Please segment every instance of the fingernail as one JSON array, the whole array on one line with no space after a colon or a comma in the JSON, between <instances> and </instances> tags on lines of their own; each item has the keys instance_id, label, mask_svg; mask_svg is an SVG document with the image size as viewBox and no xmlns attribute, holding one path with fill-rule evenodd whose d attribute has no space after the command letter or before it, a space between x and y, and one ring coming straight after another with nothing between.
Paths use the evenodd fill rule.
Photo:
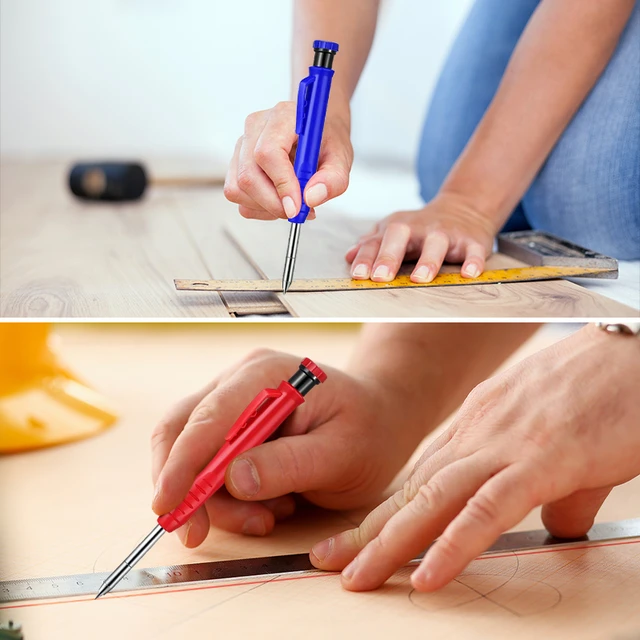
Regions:
<instances>
[{"instance_id":1,"label":"fingernail","mask_svg":"<svg viewBox=\"0 0 640 640\"><path fill-rule=\"evenodd\" d=\"M353 576L357 568L358 559L357 557L343 570L342 575L345 579L350 580Z\"/></svg>"},{"instance_id":2,"label":"fingernail","mask_svg":"<svg viewBox=\"0 0 640 640\"><path fill-rule=\"evenodd\" d=\"M384 265L379 265L376 269L373 274L372 279L385 280L390 280L390 271L388 267Z\"/></svg>"},{"instance_id":3,"label":"fingernail","mask_svg":"<svg viewBox=\"0 0 640 640\"><path fill-rule=\"evenodd\" d=\"M413 279L422 282L430 282L433 278L431 274L431 269L425 265L419 267L414 271L413 275Z\"/></svg>"},{"instance_id":4,"label":"fingernail","mask_svg":"<svg viewBox=\"0 0 640 640\"><path fill-rule=\"evenodd\" d=\"M244 524L242 529L242 533L246 535L262 536L266 534L266 527L264 517L260 515L256 516L253 516L247 519Z\"/></svg>"},{"instance_id":5,"label":"fingernail","mask_svg":"<svg viewBox=\"0 0 640 640\"><path fill-rule=\"evenodd\" d=\"M294 201L290 196L285 196L282 200L283 207L286 215L289 219L295 217L298 213L298 211Z\"/></svg>"},{"instance_id":6,"label":"fingernail","mask_svg":"<svg viewBox=\"0 0 640 640\"><path fill-rule=\"evenodd\" d=\"M367 278L369 275L369 270L366 264L358 264L352 271L352 277L357 278Z\"/></svg>"},{"instance_id":7,"label":"fingernail","mask_svg":"<svg viewBox=\"0 0 640 640\"><path fill-rule=\"evenodd\" d=\"M233 462L230 471L230 480L238 493L245 497L251 497L255 495L260 488L260 483L257 471L253 463L247 459L238 459Z\"/></svg>"},{"instance_id":8,"label":"fingernail","mask_svg":"<svg viewBox=\"0 0 640 640\"><path fill-rule=\"evenodd\" d=\"M411 583L414 588L419 588L423 587L428 586L431 579L431 574L428 570L421 566L419 566L413 573L410 579Z\"/></svg>"},{"instance_id":9,"label":"fingernail","mask_svg":"<svg viewBox=\"0 0 640 640\"><path fill-rule=\"evenodd\" d=\"M320 542L313 546L311 551L318 560L322 562L329 556L333 548L334 538L330 538Z\"/></svg>"},{"instance_id":10,"label":"fingernail","mask_svg":"<svg viewBox=\"0 0 640 640\"><path fill-rule=\"evenodd\" d=\"M327 199L328 195L328 191L326 185L322 183L318 183L307 190L305 197L305 200L308 206L313 207L319 206L321 204Z\"/></svg>"},{"instance_id":11,"label":"fingernail","mask_svg":"<svg viewBox=\"0 0 640 640\"><path fill-rule=\"evenodd\" d=\"M160 492L160 485L161 484L157 483L154 490L154 494L152 500L152 510L153 510L159 498Z\"/></svg>"},{"instance_id":12,"label":"fingernail","mask_svg":"<svg viewBox=\"0 0 640 640\"><path fill-rule=\"evenodd\" d=\"M182 544L186 547L187 545L189 533L192 525L192 521L190 520L184 525L184 529L180 531L180 538L182 542Z\"/></svg>"},{"instance_id":13,"label":"fingernail","mask_svg":"<svg viewBox=\"0 0 640 640\"><path fill-rule=\"evenodd\" d=\"M479 276L480 274L480 269L474 264L470 264L465 271L465 273L470 277L475 278Z\"/></svg>"}]
</instances>

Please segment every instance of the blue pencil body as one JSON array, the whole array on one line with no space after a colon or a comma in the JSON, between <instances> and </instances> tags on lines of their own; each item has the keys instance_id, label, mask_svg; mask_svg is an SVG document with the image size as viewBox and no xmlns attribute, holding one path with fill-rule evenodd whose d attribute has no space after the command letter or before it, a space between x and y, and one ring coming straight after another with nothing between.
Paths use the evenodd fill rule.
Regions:
<instances>
[{"instance_id":1,"label":"blue pencil body","mask_svg":"<svg viewBox=\"0 0 640 640\"><path fill-rule=\"evenodd\" d=\"M296 125L296 133L299 137L294 164L294 170L299 181L302 199L302 205L298 215L288 221L298 225L305 221L310 211L304 200L304 190L309 180L317 171L320 151L332 80L334 73L333 69L321 66L326 58L331 60L334 55L319 56L317 53L314 65L309 68L309 76L300 81L297 100ZM314 41L314 49L335 53L338 49L338 44L324 41Z\"/></svg>"}]
</instances>

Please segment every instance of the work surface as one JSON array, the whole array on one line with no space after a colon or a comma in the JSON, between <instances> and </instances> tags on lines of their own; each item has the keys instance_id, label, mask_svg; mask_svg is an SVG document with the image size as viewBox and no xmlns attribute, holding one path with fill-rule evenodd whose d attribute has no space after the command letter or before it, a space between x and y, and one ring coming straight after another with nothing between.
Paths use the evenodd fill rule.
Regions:
<instances>
[{"instance_id":1,"label":"work surface","mask_svg":"<svg viewBox=\"0 0 640 640\"><path fill-rule=\"evenodd\" d=\"M278 313L304 317L625 317L638 316L640 285L634 280L627 288L628 306L604 296L621 285L612 281L596 281L598 292L564 281L392 291L292 293L286 296L264 293L176 292L173 278L193 279L281 277L289 225L283 221L268 223L242 220L219 189L151 188L142 202L125 204L84 203L72 198L65 183L68 164L4 163L1 168L0 233L0 315L4 317L178 317L215 318ZM318 278L349 275L343 253L371 223L333 215L304 226L296 276ZM520 264L503 256L492 256L488 269Z\"/></svg>"},{"instance_id":2,"label":"work surface","mask_svg":"<svg viewBox=\"0 0 640 640\"><path fill-rule=\"evenodd\" d=\"M437 594L425 595L411 591L406 568L378 592L356 594L343 591L336 575L320 574L248 580L174 592L147 591L134 595L61 603L43 602L27 607L0 607L0 619L22 622L27 640L110 639L134 640L213 637L306 638L468 637L479 638L631 640L640 637L640 546L640 542L531 554L512 554L476 560L457 581ZM193 391L254 347L264 346L310 356L333 366L345 365L357 330L355 326L225 326L188 326L67 325L59 328L63 356L73 369L97 387L121 409L122 421L101 436L66 446L0 459L0 506L3 516L0 544L1 562L0 580L111 571L152 527L149 438L151 428L173 401ZM346 513L309 511L278 527L272 536L257 539L213 531L201 549L185 550L174 535L165 536L140 564L146 567L307 551L316 541L359 522L367 510ZM640 516L640 480L615 489L599 513L599 522ZM568 329L546 328L519 352L518 358L558 338ZM529 515L517 529L540 529L539 513Z\"/></svg>"}]
</instances>

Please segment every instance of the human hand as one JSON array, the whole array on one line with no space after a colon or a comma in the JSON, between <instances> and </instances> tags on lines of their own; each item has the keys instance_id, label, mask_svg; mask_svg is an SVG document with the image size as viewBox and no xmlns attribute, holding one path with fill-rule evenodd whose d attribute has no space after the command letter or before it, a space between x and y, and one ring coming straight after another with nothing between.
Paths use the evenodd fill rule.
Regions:
<instances>
[{"instance_id":1,"label":"human hand","mask_svg":"<svg viewBox=\"0 0 640 640\"><path fill-rule=\"evenodd\" d=\"M210 525L230 531L264 536L273 529L275 521L292 515L296 504L292 494L300 494L314 504L333 509L346 509L368 504L377 499L412 451L393 430L398 410L396 396L371 379L360 379L324 366L328 380L307 396L306 400L282 426L277 437L237 457L227 468L225 484L178 532L185 546L194 547L205 541ZM205 388L177 404L156 427L152 436L152 470L156 491L152 509L160 516L177 506L186 495L195 477L213 457L224 441L224 437L247 404L265 387L273 387L297 370L301 358L269 351L258 351L221 375Z\"/></svg>"},{"instance_id":2,"label":"human hand","mask_svg":"<svg viewBox=\"0 0 640 640\"><path fill-rule=\"evenodd\" d=\"M414 282L425 283L432 281L438 273L444 261L463 263L461 273L465 277L474 278L480 275L484 269L486 257L491 253L494 238L499 229L493 221L476 210L460 197L450 194L440 194L420 210L396 212L379 222L370 233L362 237L346 254L346 260L352 264L351 274L354 279L370 279L379 282L387 282L394 279L404 259L418 261L410 279Z\"/></svg>"},{"instance_id":3,"label":"human hand","mask_svg":"<svg viewBox=\"0 0 640 640\"><path fill-rule=\"evenodd\" d=\"M243 217L267 220L279 218L291 218L297 215L302 205L300 185L293 168L297 136L295 132L296 106L294 102L281 102L271 109L254 113L246 117L244 134L237 142L227 175L224 190L227 199L239 205L239 212ZM348 113L329 111L326 119L317 173L307 183L304 196L306 204L311 208L310 219L316 215L312 209L343 193L348 185L353 156Z\"/></svg>"},{"instance_id":4,"label":"human hand","mask_svg":"<svg viewBox=\"0 0 640 640\"><path fill-rule=\"evenodd\" d=\"M569 538L583 536L592 525L597 512L610 490L640 474L640 396L636 390L640 369L640 339L608 335L590 325L478 386L467 398L450 428L426 450L402 489L378 507L357 527L315 545L310 556L314 565L324 570L343 570L342 583L347 589L357 591L375 589L436 540L410 578L415 590L433 591L446 585L504 532L524 518L533 508L543 504L542 520L552 535Z\"/></svg>"}]
</instances>

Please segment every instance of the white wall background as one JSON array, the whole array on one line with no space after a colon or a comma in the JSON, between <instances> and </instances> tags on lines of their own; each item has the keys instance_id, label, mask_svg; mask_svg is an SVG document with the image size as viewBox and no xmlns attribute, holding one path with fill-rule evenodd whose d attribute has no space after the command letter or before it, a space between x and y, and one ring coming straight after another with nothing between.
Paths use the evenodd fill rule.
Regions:
<instances>
[{"instance_id":1,"label":"white wall background","mask_svg":"<svg viewBox=\"0 0 640 640\"><path fill-rule=\"evenodd\" d=\"M268 107L288 96L291 0L0 0L0 151L6 155L37 156L158 155L230 155L247 113ZM360 159L388 160L408 166L413 161L425 108L444 56L472 0L387 0L373 51L354 101L354 142Z\"/></svg>"}]
</instances>

